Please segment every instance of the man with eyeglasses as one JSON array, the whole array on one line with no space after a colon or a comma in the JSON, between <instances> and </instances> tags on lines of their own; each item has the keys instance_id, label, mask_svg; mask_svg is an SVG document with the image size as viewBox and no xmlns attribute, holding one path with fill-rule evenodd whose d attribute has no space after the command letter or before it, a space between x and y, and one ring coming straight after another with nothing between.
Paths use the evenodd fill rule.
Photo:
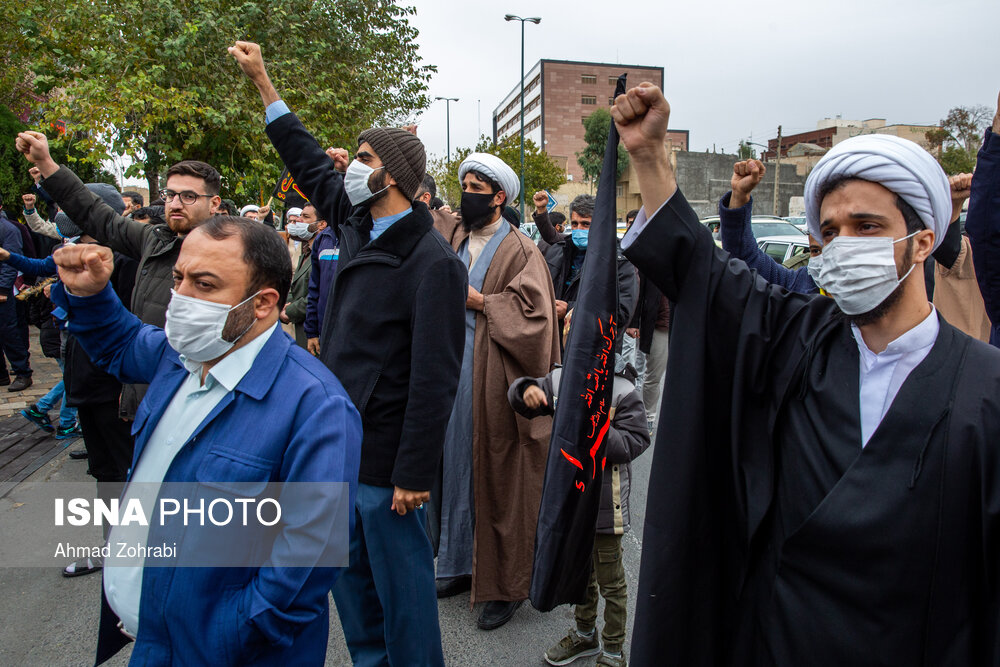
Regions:
<instances>
[{"instance_id":1,"label":"man with eyeglasses","mask_svg":"<svg viewBox=\"0 0 1000 667\"><path fill-rule=\"evenodd\" d=\"M101 244L139 261L130 309L144 323L163 328L173 282L172 271L184 237L214 214L223 201L219 195L221 180L219 173L211 166L203 162L187 160L176 163L166 173L166 187L158 193L163 200L165 224L146 224L120 215L89 190L71 170L56 163L50 155L46 136L37 132L24 132L18 135L18 145L31 151L25 153L41 172L45 189L81 230ZM120 417L131 420L145 392L145 385L124 385L120 407Z\"/></svg>"}]
</instances>

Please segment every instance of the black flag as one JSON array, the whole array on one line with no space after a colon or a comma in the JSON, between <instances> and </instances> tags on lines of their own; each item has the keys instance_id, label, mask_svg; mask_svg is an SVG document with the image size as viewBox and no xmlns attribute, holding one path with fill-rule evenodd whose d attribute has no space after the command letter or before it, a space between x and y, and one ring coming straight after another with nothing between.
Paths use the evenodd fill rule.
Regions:
<instances>
[{"instance_id":1,"label":"black flag","mask_svg":"<svg viewBox=\"0 0 1000 667\"><path fill-rule=\"evenodd\" d=\"M530 599L536 609L548 611L561 604L583 602L590 575L606 452L605 438L610 425L611 390L614 382L614 344L617 333L626 323L616 321L618 306L616 223L616 187L618 134L615 124L611 123L588 241L587 258L580 280L579 295L572 315L555 412L537 528ZM618 78L615 96L625 93L625 74Z\"/></svg>"},{"instance_id":2,"label":"black flag","mask_svg":"<svg viewBox=\"0 0 1000 667\"><path fill-rule=\"evenodd\" d=\"M301 192L287 168L284 168L272 194L274 198L284 202L285 211L293 207L303 208L309 201L302 192Z\"/></svg>"}]
</instances>

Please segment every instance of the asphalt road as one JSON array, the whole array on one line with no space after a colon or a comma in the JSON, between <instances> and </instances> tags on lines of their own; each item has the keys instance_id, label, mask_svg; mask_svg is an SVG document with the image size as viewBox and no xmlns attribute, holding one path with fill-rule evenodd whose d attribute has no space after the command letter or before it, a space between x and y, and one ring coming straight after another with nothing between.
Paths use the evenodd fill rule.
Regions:
<instances>
[{"instance_id":1,"label":"asphalt road","mask_svg":"<svg viewBox=\"0 0 1000 667\"><path fill-rule=\"evenodd\" d=\"M0 665L92 665L99 614L100 577L95 575L66 579L54 568L9 568L0 564ZM440 601L439 609L445 658L448 665L543 665L543 651L558 641L573 624L572 607L564 606L546 614L538 612L525 603L508 624L491 632L479 631L475 624L479 608L471 610L467 594ZM85 461L73 461L63 452L0 502L0 526L6 526L0 539L12 539L17 533L51 521L51 508L37 503L19 503L26 485L37 484L45 480L82 482L88 480ZM629 638L631 632L652 448L633 464L633 478L631 495L632 529L624 538L624 562L629 591ZM350 659L331 599L331 625L326 665L350 665ZM130 652L127 648L106 665L126 665ZM573 665L593 665L594 658L577 660Z\"/></svg>"}]
</instances>

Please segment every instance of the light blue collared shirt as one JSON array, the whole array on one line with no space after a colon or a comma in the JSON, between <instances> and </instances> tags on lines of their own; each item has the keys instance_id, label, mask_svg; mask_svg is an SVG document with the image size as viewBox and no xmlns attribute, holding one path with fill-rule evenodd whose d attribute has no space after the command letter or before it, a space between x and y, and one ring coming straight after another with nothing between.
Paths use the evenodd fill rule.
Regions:
<instances>
[{"instance_id":1,"label":"light blue collared shirt","mask_svg":"<svg viewBox=\"0 0 1000 667\"><path fill-rule=\"evenodd\" d=\"M133 482L146 483L137 487L139 495L152 497L142 499L143 507L151 506L155 501L155 484L162 483L169 466L193 432L226 395L234 389L250 369L259 353L278 326L277 321L273 326L239 349L226 356L208 371L203 385L201 378L202 363L186 360L182 354L180 359L189 373L174 395L143 450L131 473L122 506L127 505ZM111 566L105 568L103 585L108 602L121 621L126 631L135 636L138 630L143 567L139 566ZM128 525L112 527L108 543L146 544L149 526Z\"/></svg>"},{"instance_id":2,"label":"light blue collared shirt","mask_svg":"<svg viewBox=\"0 0 1000 667\"><path fill-rule=\"evenodd\" d=\"M396 214L379 218L373 218L373 228L370 235L370 240L373 241L390 227L394 223L412 212L412 207L406 208L406 210Z\"/></svg>"},{"instance_id":3,"label":"light blue collared shirt","mask_svg":"<svg viewBox=\"0 0 1000 667\"><path fill-rule=\"evenodd\" d=\"M291 113L289 108L283 100L277 100L266 107L265 114L266 123L269 124L273 122L282 116Z\"/></svg>"}]
</instances>

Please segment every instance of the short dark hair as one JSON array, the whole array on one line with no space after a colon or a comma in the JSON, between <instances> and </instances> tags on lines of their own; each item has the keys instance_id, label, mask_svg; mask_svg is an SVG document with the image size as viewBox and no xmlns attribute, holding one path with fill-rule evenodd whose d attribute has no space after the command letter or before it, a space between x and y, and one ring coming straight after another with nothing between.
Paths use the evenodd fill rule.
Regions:
<instances>
[{"instance_id":1,"label":"short dark hair","mask_svg":"<svg viewBox=\"0 0 1000 667\"><path fill-rule=\"evenodd\" d=\"M417 191L417 197L422 196L423 193L430 192L432 200L437 197L437 188L436 183L432 175L426 172Z\"/></svg>"},{"instance_id":2,"label":"short dark hair","mask_svg":"<svg viewBox=\"0 0 1000 667\"><path fill-rule=\"evenodd\" d=\"M142 207L133 211L132 216L134 218L140 218L149 219L158 224L164 223L164 206L152 206Z\"/></svg>"},{"instance_id":3,"label":"short dark hair","mask_svg":"<svg viewBox=\"0 0 1000 667\"><path fill-rule=\"evenodd\" d=\"M429 209L434 210L441 209L444 205L443 200L438 197L434 196L431 200L429 204Z\"/></svg>"},{"instance_id":4,"label":"short dark hair","mask_svg":"<svg viewBox=\"0 0 1000 667\"><path fill-rule=\"evenodd\" d=\"M566 216L562 212L553 212L549 213L549 221L553 226L558 225L564 224L566 220Z\"/></svg>"},{"instance_id":5,"label":"short dark hair","mask_svg":"<svg viewBox=\"0 0 1000 667\"><path fill-rule=\"evenodd\" d=\"M231 216L238 216L239 210L234 201L230 199L223 199L217 210L219 214L227 214Z\"/></svg>"},{"instance_id":6,"label":"short dark hair","mask_svg":"<svg viewBox=\"0 0 1000 667\"><path fill-rule=\"evenodd\" d=\"M141 208L144 204L144 199L140 193L133 191L126 191L121 194L122 197L129 197L133 203L138 205Z\"/></svg>"},{"instance_id":7,"label":"short dark hair","mask_svg":"<svg viewBox=\"0 0 1000 667\"><path fill-rule=\"evenodd\" d=\"M292 277L292 267L287 245L274 228L246 218L231 216L217 215L210 218L197 228L215 240L222 240L237 235L241 238L244 250L242 259L248 265L250 281L246 294L247 298L261 289L267 287L276 289L279 294L278 311L285 305Z\"/></svg>"},{"instance_id":8,"label":"short dark hair","mask_svg":"<svg viewBox=\"0 0 1000 667\"><path fill-rule=\"evenodd\" d=\"M592 219L596 201L594 195L585 194L581 194L574 198L569 208L571 216L574 212L583 217Z\"/></svg>"},{"instance_id":9,"label":"short dark hair","mask_svg":"<svg viewBox=\"0 0 1000 667\"><path fill-rule=\"evenodd\" d=\"M193 160L184 160L171 166L166 173L166 178L176 175L183 175L196 177L205 181L207 194L213 195L218 195L221 188L221 177L218 171L210 165L204 162Z\"/></svg>"},{"instance_id":10,"label":"short dark hair","mask_svg":"<svg viewBox=\"0 0 1000 667\"><path fill-rule=\"evenodd\" d=\"M499 183L483 173L474 169L470 169L466 174L473 174L480 180L488 185L491 190L491 194L495 194L499 192L503 189ZM509 199L508 193L504 190L505 198L504 204L507 204Z\"/></svg>"},{"instance_id":11,"label":"short dark hair","mask_svg":"<svg viewBox=\"0 0 1000 667\"><path fill-rule=\"evenodd\" d=\"M313 208L315 213L317 222L322 221L327 222L324 216L318 209L315 205L307 201L302 207L303 211L307 208Z\"/></svg>"},{"instance_id":12,"label":"short dark hair","mask_svg":"<svg viewBox=\"0 0 1000 667\"><path fill-rule=\"evenodd\" d=\"M626 221L630 219L635 219L638 215L639 211L638 209L634 209L627 212L626 217Z\"/></svg>"},{"instance_id":13,"label":"short dark hair","mask_svg":"<svg viewBox=\"0 0 1000 667\"><path fill-rule=\"evenodd\" d=\"M914 209L898 194L894 192L896 199L896 206L903 216L907 233L912 234L927 228ZM875 182L846 175L841 175L824 182L817 193L820 204L827 196L843 187L848 183L854 181Z\"/></svg>"}]
</instances>

